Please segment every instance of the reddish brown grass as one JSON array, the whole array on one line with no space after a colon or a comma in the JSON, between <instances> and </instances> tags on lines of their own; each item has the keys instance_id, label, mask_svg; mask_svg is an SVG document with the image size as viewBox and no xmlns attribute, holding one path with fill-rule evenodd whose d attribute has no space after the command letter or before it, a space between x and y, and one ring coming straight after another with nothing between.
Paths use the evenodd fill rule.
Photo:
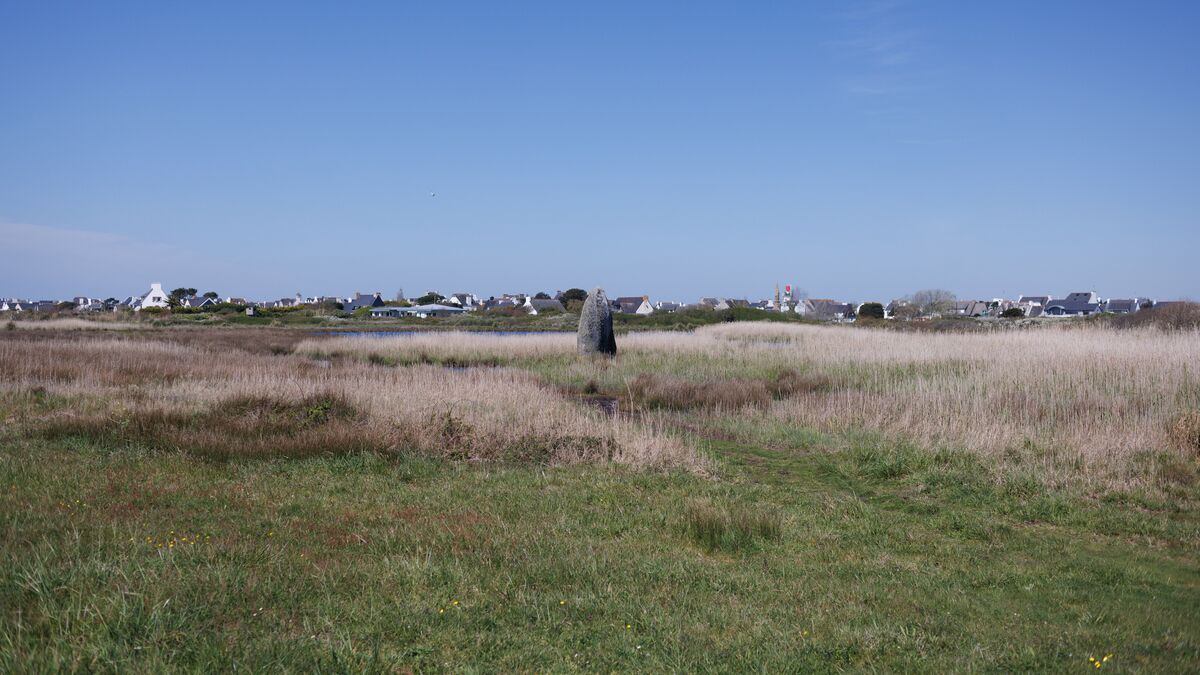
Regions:
<instances>
[{"instance_id":1,"label":"reddish brown grass","mask_svg":"<svg viewBox=\"0 0 1200 675\"><path fill-rule=\"evenodd\" d=\"M1200 411L1192 411L1180 415L1169 424L1167 435L1173 445L1181 450L1192 453L1200 457Z\"/></svg>"},{"instance_id":2,"label":"reddish brown grass","mask_svg":"<svg viewBox=\"0 0 1200 675\"><path fill-rule=\"evenodd\" d=\"M820 375L803 375L785 367L774 380L764 380L741 378L700 382L654 373L643 373L636 376L628 385L628 393L634 405L644 408L731 410L752 406L761 408L767 406L772 400L805 393L823 392L831 388L830 378Z\"/></svg>"},{"instance_id":3,"label":"reddish brown grass","mask_svg":"<svg viewBox=\"0 0 1200 675\"><path fill-rule=\"evenodd\" d=\"M324 394L292 401L256 396L239 396L222 401L208 409L194 412L151 408L121 409L109 414L80 414L66 412L48 417L35 427L38 432L49 438L77 437L180 451L209 459L224 460L235 458L299 457L327 454L386 450L389 446L388 439L376 429L362 424L365 416L337 394Z\"/></svg>"},{"instance_id":4,"label":"reddish brown grass","mask_svg":"<svg viewBox=\"0 0 1200 675\"><path fill-rule=\"evenodd\" d=\"M773 398L765 381L743 379L707 382L695 382L659 374L643 373L636 376L629 384L629 394L634 405L646 408L662 408L680 410L699 408L727 410L734 410L749 406L765 407Z\"/></svg>"}]
</instances>

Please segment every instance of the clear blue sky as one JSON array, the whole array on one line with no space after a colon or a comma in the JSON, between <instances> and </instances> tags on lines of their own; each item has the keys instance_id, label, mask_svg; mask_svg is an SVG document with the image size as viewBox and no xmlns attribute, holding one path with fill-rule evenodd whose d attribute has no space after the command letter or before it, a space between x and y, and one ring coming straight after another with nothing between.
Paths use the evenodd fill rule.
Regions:
<instances>
[{"instance_id":1,"label":"clear blue sky","mask_svg":"<svg viewBox=\"0 0 1200 675\"><path fill-rule=\"evenodd\" d=\"M796 284L816 296L885 300L925 287L946 287L967 298L1094 289L1106 296L1200 297L1200 2L945 2L431 3L60 2L0 2L0 296L124 295L145 290L150 280L254 297L363 291L538 291L602 285L612 293L692 300L701 295L768 297L775 282Z\"/></svg>"}]
</instances>

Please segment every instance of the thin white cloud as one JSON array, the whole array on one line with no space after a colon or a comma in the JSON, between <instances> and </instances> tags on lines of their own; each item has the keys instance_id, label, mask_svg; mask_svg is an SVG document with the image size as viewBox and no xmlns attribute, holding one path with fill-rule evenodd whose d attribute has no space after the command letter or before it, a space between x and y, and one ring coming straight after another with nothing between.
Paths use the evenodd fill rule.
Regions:
<instances>
[{"instance_id":1,"label":"thin white cloud","mask_svg":"<svg viewBox=\"0 0 1200 675\"><path fill-rule=\"evenodd\" d=\"M163 241L131 237L117 233L0 221L0 296L51 296L64 297L76 294L129 293L141 291L151 280L167 282L204 266L202 260Z\"/></svg>"},{"instance_id":2,"label":"thin white cloud","mask_svg":"<svg viewBox=\"0 0 1200 675\"><path fill-rule=\"evenodd\" d=\"M920 34L914 31L875 27L864 31L851 38L831 43L834 47L841 49L849 56L860 58L871 64L883 67L904 65L913 61L920 48Z\"/></svg>"},{"instance_id":3,"label":"thin white cloud","mask_svg":"<svg viewBox=\"0 0 1200 675\"><path fill-rule=\"evenodd\" d=\"M133 239L124 235L108 232L51 227L26 223L0 222L0 236L7 247L46 253L64 247L71 248L97 246L107 249L134 246L147 246L166 249L165 245Z\"/></svg>"},{"instance_id":4,"label":"thin white cloud","mask_svg":"<svg viewBox=\"0 0 1200 675\"><path fill-rule=\"evenodd\" d=\"M861 20L875 18L892 13L893 12L906 4L903 0L871 0L873 1L859 3L851 7L840 13L841 17L848 20Z\"/></svg>"},{"instance_id":5,"label":"thin white cloud","mask_svg":"<svg viewBox=\"0 0 1200 675\"><path fill-rule=\"evenodd\" d=\"M841 83L843 92L851 96L877 97L903 94L930 87L927 67L921 67L922 56L926 51L925 37L922 32L909 26L901 11L903 3L882 0L861 4L841 15L846 37L827 43L833 54L847 68Z\"/></svg>"},{"instance_id":6,"label":"thin white cloud","mask_svg":"<svg viewBox=\"0 0 1200 675\"><path fill-rule=\"evenodd\" d=\"M849 83L845 83L844 88L846 93L857 96L881 96L892 95L908 91L909 89L899 85L872 85Z\"/></svg>"}]
</instances>

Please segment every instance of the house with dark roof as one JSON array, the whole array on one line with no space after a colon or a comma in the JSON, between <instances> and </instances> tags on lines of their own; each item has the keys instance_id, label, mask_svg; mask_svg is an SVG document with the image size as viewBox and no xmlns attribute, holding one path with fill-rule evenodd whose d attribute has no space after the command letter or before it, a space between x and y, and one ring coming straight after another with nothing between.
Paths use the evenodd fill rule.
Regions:
<instances>
[{"instance_id":1,"label":"house with dark roof","mask_svg":"<svg viewBox=\"0 0 1200 675\"><path fill-rule=\"evenodd\" d=\"M650 303L647 296L627 296L619 297L612 301L612 310L624 314L650 315L654 312L654 308Z\"/></svg>"},{"instance_id":2,"label":"house with dark roof","mask_svg":"<svg viewBox=\"0 0 1200 675\"><path fill-rule=\"evenodd\" d=\"M509 309L524 306L524 298L518 301L514 296L505 295L500 297L491 296L486 300L482 301L481 306L482 310L492 310Z\"/></svg>"},{"instance_id":3,"label":"house with dark roof","mask_svg":"<svg viewBox=\"0 0 1200 675\"><path fill-rule=\"evenodd\" d=\"M363 307L382 307L385 303L382 299L381 292L376 292L372 294L363 294L356 291L354 295L346 299L343 303L343 307L344 311L351 312Z\"/></svg>"},{"instance_id":4,"label":"house with dark roof","mask_svg":"<svg viewBox=\"0 0 1200 675\"><path fill-rule=\"evenodd\" d=\"M750 301L743 299L719 298L711 307L717 311L721 311L736 308L746 308L750 307ZM702 300L703 304L708 304L708 298Z\"/></svg>"},{"instance_id":5,"label":"house with dark roof","mask_svg":"<svg viewBox=\"0 0 1200 675\"><path fill-rule=\"evenodd\" d=\"M58 309L58 302L51 300L41 300L37 301L32 301L24 305L24 309L27 311L38 312L51 312Z\"/></svg>"},{"instance_id":6,"label":"house with dark roof","mask_svg":"<svg viewBox=\"0 0 1200 675\"><path fill-rule=\"evenodd\" d=\"M1085 316L1099 312L1101 306L1097 294L1093 291L1087 292L1072 292L1066 298L1049 300L1044 309L1043 314L1049 316Z\"/></svg>"},{"instance_id":7,"label":"house with dark roof","mask_svg":"<svg viewBox=\"0 0 1200 675\"><path fill-rule=\"evenodd\" d=\"M852 319L856 316L854 305L829 299L805 299L797 307L797 312L815 319L829 321L838 321Z\"/></svg>"},{"instance_id":8,"label":"house with dark roof","mask_svg":"<svg viewBox=\"0 0 1200 675\"><path fill-rule=\"evenodd\" d=\"M191 298L186 298L181 302L181 306L196 309L214 306L220 303L218 300L210 297L193 297Z\"/></svg>"},{"instance_id":9,"label":"house with dark roof","mask_svg":"<svg viewBox=\"0 0 1200 675\"><path fill-rule=\"evenodd\" d=\"M952 304L951 313L961 316L978 317L987 315L989 311L989 306L986 302L971 300L965 301L957 301Z\"/></svg>"},{"instance_id":10,"label":"house with dark roof","mask_svg":"<svg viewBox=\"0 0 1200 675\"><path fill-rule=\"evenodd\" d=\"M1023 310L1025 317L1037 317L1042 315L1046 307L1052 299L1050 295L1031 296L1021 295L1017 301L1015 306Z\"/></svg>"},{"instance_id":11,"label":"house with dark roof","mask_svg":"<svg viewBox=\"0 0 1200 675\"><path fill-rule=\"evenodd\" d=\"M559 300L550 298L539 298L527 297L525 304L521 306L531 315L537 315L544 312L565 312L565 308Z\"/></svg>"},{"instance_id":12,"label":"house with dark roof","mask_svg":"<svg viewBox=\"0 0 1200 675\"><path fill-rule=\"evenodd\" d=\"M1102 304L1102 311L1109 313L1126 314L1138 311L1140 308L1139 300L1130 298L1132 299L1109 299Z\"/></svg>"}]
</instances>

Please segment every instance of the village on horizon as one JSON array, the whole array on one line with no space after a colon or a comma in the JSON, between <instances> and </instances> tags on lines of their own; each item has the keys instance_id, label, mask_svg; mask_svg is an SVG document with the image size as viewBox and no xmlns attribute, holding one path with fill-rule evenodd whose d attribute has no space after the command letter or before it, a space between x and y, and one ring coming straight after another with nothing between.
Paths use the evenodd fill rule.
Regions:
<instances>
[{"instance_id":1,"label":"village on horizon","mask_svg":"<svg viewBox=\"0 0 1200 675\"><path fill-rule=\"evenodd\" d=\"M233 307L254 315L261 309L313 308L379 318L412 316L421 318L452 315L477 311L505 311L532 314L577 311L588 291L578 288L551 293L510 293L484 298L469 292L456 292L445 295L433 290L410 300L401 289L388 299L381 291L344 296L305 296L297 291L295 296L263 301L185 288L166 291L161 282L151 282L149 291L119 299L111 297L104 299L83 295L61 300L30 300L19 298L0 298L0 313L70 313L164 311L200 311ZM1179 300L1158 300L1147 297L1105 298L1094 291L1075 291L1059 297L1049 294L1019 296L1018 298L960 299L948 290L928 289L885 303L874 301L855 303L826 298L815 298L789 284L775 286L773 297L756 300L721 297L703 297L693 303L661 300L652 301L649 295L619 296L609 302L615 314L645 315L692 310L725 310L742 308L773 312L785 312L816 320L849 322L862 314L876 318L897 319L952 316L980 318L994 317L1019 318L1086 316L1096 314L1127 314L1145 309L1184 302Z\"/></svg>"}]
</instances>

